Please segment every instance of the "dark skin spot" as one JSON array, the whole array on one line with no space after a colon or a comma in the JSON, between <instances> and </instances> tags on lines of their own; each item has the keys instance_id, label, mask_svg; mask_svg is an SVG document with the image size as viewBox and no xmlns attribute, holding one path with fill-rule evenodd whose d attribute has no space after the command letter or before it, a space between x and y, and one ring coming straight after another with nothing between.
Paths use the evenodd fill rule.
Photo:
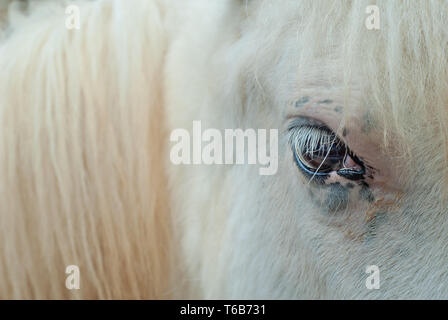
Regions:
<instances>
[{"instance_id":1,"label":"dark skin spot","mask_svg":"<svg viewBox=\"0 0 448 320\"><path fill-rule=\"evenodd\" d=\"M308 190L308 193L314 205L322 210L322 213L326 215L335 213L342 210L346 209L348 205L349 201L349 195L350 191L347 187L342 185L338 182L334 183L315 186Z\"/></svg>"},{"instance_id":2,"label":"dark skin spot","mask_svg":"<svg viewBox=\"0 0 448 320\"><path fill-rule=\"evenodd\" d=\"M324 209L328 210L328 213L346 209L348 205L349 197L349 190L345 187L338 183L333 183L328 185L327 191L327 195L326 199L321 203Z\"/></svg>"},{"instance_id":3,"label":"dark skin spot","mask_svg":"<svg viewBox=\"0 0 448 320\"><path fill-rule=\"evenodd\" d=\"M337 105L334 109L334 111L338 113L342 113L343 109L343 107L338 105L338 107Z\"/></svg>"},{"instance_id":4,"label":"dark skin spot","mask_svg":"<svg viewBox=\"0 0 448 320\"><path fill-rule=\"evenodd\" d=\"M375 201L375 198L368 185L361 185L361 190L360 188L359 194L360 198L371 203Z\"/></svg>"},{"instance_id":5,"label":"dark skin spot","mask_svg":"<svg viewBox=\"0 0 448 320\"><path fill-rule=\"evenodd\" d=\"M317 103L322 104L332 104L333 102L333 100L327 99L325 100L320 101Z\"/></svg>"},{"instance_id":6,"label":"dark skin spot","mask_svg":"<svg viewBox=\"0 0 448 320\"><path fill-rule=\"evenodd\" d=\"M362 131L367 134L368 133L375 127L375 121L370 112L366 112L363 117L363 120Z\"/></svg>"},{"instance_id":7,"label":"dark skin spot","mask_svg":"<svg viewBox=\"0 0 448 320\"><path fill-rule=\"evenodd\" d=\"M346 137L349 131L347 130L349 129L344 128L342 133L343 137Z\"/></svg>"},{"instance_id":8,"label":"dark skin spot","mask_svg":"<svg viewBox=\"0 0 448 320\"><path fill-rule=\"evenodd\" d=\"M368 188L369 186L370 188L369 184L364 181L359 184L362 186L364 186Z\"/></svg>"},{"instance_id":9,"label":"dark skin spot","mask_svg":"<svg viewBox=\"0 0 448 320\"><path fill-rule=\"evenodd\" d=\"M352 189L356 186L352 183L350 182L346 184L346 187L350 189Z\"/></svg>"},{"instance_id":10,"label":"dark skin spot","mask_svg":"<svg viewBox=\"0 0 448 320\"><path fill-rule=\"evenodd\" d=\"M305 96L301 98L295 102L295 106L296 108L300 108L302 107L310 101L310 97L306 96Z\"/></svg>"}]
</instances>

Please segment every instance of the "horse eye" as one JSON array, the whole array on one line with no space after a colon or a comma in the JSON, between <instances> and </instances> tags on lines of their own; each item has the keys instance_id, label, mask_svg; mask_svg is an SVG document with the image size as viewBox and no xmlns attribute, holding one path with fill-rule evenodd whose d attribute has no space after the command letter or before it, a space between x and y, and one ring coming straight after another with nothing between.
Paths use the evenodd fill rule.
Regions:
<instances>
[{"instance_id":1,"label":"horse eye","mask_svg":"<svg viewBox=\"0 0 448 320\"><path fill-rule=\"evenodd\" d=\"M323 176L327 175L334 170L341 176L345 177L349 176L353 179L362 178L364 173L364 167L362 163L336 135L333 131L322 125L303 125L305 126L294 127L290 128L291 134L290 141L296 163L301 170L308 174Z\"/></svg>"},{"instance_id":2,"label":"horse eye","mask_svg":"<svg viewBox=\"0 0 448 320\"><path fill-rule=\"evenodd\" d=\"M297 143L296 142L295 149L295 153L298 159L297 160L310 171L314 172L324 173L328 173L332 171L339 166L340 166L344 159L347 154L347 150L344 145L339 145L336 141L333 143L318 144L315 148L311 149L304 147Z\"/></svg>"}]
</instances>

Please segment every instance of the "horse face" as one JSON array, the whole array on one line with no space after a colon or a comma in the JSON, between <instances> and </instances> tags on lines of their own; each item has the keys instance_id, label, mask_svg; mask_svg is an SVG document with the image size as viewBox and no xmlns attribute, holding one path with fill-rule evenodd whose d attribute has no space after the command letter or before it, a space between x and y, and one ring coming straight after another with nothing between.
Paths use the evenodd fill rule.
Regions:
<instances>
[{"instance_id":1,"label":"horse face","mask_svg":"<svg viewBox=\"0 0 448 320\"><path fill-rule=\"evenodd\" d=\"M446 157L441 119L446 118L446 74L434 62L446 67L446 51L431 41L444 36L443 22L436 13L446 9L442 4L420 8L418 4L400 5L381 1L378 6L383 14L381 28L373 31L365 27L367 1L336 5L323 1L302 2L290 1L278 6L266 1L236 1L231 5L206 5L192 9L197 19L187 22L182 29L194 36L185 41L180 35L174 43L168 60L167 97L170 128L190 128L192 120L201 120L210 128L276 128L279 133L277 174L261 177L256 166L232 165L170 167L170 181L173 191L173 212L183 221L179 233L186 270L187 287L199 296L213 298L386 298L448 297L448 281L446 264L447 226L443 201ZM416 18L420 10L436 21L430 31L427 18ZM372 270L376 270L376 283L372 286ZM189 77L178 77L179 70Z\"/></svg>"}]
</instances>

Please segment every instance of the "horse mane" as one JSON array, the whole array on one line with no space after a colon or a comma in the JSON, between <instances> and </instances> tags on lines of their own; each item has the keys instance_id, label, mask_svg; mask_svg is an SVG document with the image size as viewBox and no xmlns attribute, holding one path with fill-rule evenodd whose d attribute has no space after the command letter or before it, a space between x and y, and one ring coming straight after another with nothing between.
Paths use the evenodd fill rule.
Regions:
<instances>
[{"instance_id":1,"label":"horse mane","mask_svg":"<svg viewBox=\"0 0 448 320\"><path fill-rule=\"evenodd\" d=\"M162 71L166 42L163 23L163 9L156 1L136 0L129 6L125 0L91 2L32 2L27 10L19 10L19 6L11 6L8 13L8 30L0 38L0 230L0 298L55 299L76 298L93 299L126 298L167 298L170 251L166 180L164 176L164 147L166 139L163 124ZM81 30L68 30L65 26L65 7L73 3L81 7ZM80 290L68 290L65 286L68 265L78 265L80 272Z\"/></svg>"}]
</instances>

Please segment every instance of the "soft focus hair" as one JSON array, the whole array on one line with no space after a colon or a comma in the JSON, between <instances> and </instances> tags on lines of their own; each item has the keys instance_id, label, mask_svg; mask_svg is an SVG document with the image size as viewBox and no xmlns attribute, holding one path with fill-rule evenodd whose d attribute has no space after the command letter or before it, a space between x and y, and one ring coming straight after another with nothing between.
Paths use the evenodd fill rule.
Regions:
<instances>
[{"instance_id":1,"label":"soft focus hair","mask_svg":"<svg viewBox=\"0 0 448 320\"><path fill-rule=\"evenodd\" d=\"M81 30L68 30L65 25L67 1L35 1L26 9L16 4L11 6L0 45L0 298L87 298L166 298L169 252L166 191L162 162L164 134L162 124L163 114L160 88L165 43L162 20L163 12L156 2L151 0L124 1L112 0L92 2L76 1L81 10ZM70 264L80 267L80 290L69 290L65 287L66 269Z\"/></svg>"}]
</instances>

